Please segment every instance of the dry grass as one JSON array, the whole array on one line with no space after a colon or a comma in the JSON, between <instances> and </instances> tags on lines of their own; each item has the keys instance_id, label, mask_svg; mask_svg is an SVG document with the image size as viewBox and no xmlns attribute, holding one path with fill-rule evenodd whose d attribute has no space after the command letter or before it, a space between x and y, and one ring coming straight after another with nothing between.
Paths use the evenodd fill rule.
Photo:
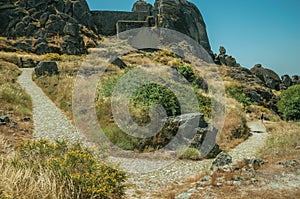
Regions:
<instances>
[{"instance_id":1,"label":"dry grass","mask_svg":"<svg viewBox=\"0 0 300 199\"><path fill-rule=\"evenodd\" d=\"M0 197L7 198L47 198L51 199L62 198L72 198L72 191L73 187L65 188L72 185L70 182L62 181L58 180L53 172L43 169L36 170L31 168L25 168L25 169L9 166L1 160L0 165L0 176L1 180L0 185L0 193L2 190L2 195L0 194Z\"/></svg>"},{"instance_id":2,"label":"dry grass","mask_svg":"<svg viewBox=\"0 0 300 199\"><path fill-rule=\"evenodd\" d=\"M37 85L41 87L47 96L61 109L65 112L69 119L73 118L72 117L72 93L75 79L79 68L81 63L80 61L67 61L61 62L63 61L59 62L58 61L58 65L60 73L59 75L47 76L45 76L37 78L34 76L33 78Z\"/></svg>"},{"instance_id":3,"label":"dry grass","mask_svg":"<svg viewBox=\"0 0 300 199\"><path fill-rule=\"evenodd\" d=\"M284 159L288 159L293 158L300 159L299 150L296 149L297 146L300 146L300 129L299 125L296 124L298 123L291 123L282 121L280 122L266 122L265 125L267 129L267 131L271 134L264 149L262 150L261 155L266 159L271 162L275 162Z\"/></svg>"},{"instance_id":4,"label":"dry grass","mask_svg":"<svg viewBox=\"0 0 300 199\"><path fill-rule=\"evenodd\" d=\"M249 133L250 133L249 129L245 126L246 116L246 115L243 111L242 105L234 100L235 99L227 98L227 110L224 125L222 131L219 135L217 141L217 142L222 150L228 151L236 146L242 142L249 137Z\"/></svg>"},{"instance_id":5,"label":"dry grass","mask_svg":"<svg viewBox=\"0 0 300 199\"><path fill-rule=\"evenodd\" d=\"M125 176L124 172L108 167L92 156L91 152L77 144L68 147L64 142L53 144L44 140L22 143L18 149L14 150L8 142L0 134L0 198L10 199L17 198L38 198L61 199L86 198L120 198L124 193L124 182Z\"/></svg>"},{"instance_id":6,"label":"dry grass","mask_svg":"<svg viewBox=\"0 0 300 199\"><path fill-rule=\"evenodd\" d=\"M0 101L1 105L0 110L0 116L4 115L10 117L10 122L5 125L0 125L0 134L10 141L8 142L16 147L19 142L25 139L30 139L33 130L33 126L32 119L29 121L24 121L23 118L32 118L32 107L31 98L17 82L17 79L21 72L15 64L0 59Z\"/></svg>"}]
</instances>

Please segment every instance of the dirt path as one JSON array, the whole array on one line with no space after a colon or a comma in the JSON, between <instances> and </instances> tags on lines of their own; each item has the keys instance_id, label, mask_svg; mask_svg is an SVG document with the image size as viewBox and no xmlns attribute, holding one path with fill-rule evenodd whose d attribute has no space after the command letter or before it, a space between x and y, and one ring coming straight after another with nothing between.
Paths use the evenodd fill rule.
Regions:
<instances>
[{"instance_id":1,"label":"dirt path","mask_svg":"<svg viewBox=\"0 0 300 199\"><path fill-rule=\"evenodd\" d=\"M134 159L110 157L110 160L114 162L120 162L120 167L131 174L129 176L128 183L132 185L127 191L128 198L137 198L136 193L138 189L143 194L142 198L149 198L151 195L151 191L161 189L175 182L179 182L189 177L208 171L213 160L194 161L178 160L170 162L163 160L151 161L144 159ZM73 142L74 141L80 140L84 142L84 138L68 120L61 110L56 107L55 105L31 79L32 69L22 69L23 72L18 81L32 97L33 105L33 118L35 127L34 136L37 138L45 138L50 140L61 139L66 139ZM253 132L253 135L228 153L232 156L234 162L240 161L247 157L253 157L263 146L267 136L264 127L261 122L248 123ZM162 168L151 172L147 172L157 168ZM163 166L167 164L170 166Z\"/></svg>"}]
</instances>

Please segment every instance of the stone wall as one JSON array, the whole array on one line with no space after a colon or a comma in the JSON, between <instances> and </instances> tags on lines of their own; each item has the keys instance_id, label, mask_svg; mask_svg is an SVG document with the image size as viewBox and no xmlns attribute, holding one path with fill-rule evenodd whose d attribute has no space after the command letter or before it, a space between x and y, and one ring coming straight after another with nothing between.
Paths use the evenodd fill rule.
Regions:
<instances>
[{"instance_id":1,"label":"stone wall","mask_svg":"<svg viewBox=\"0 0 300 199\"><path fill-rule=\"evenodd\" d=\"M121 20L117 22L117 34L121 32L122 32L133 29L138 28L144 27L148 27L148 22L146 21L127 21Z\"/></svg>"},{"instance_id":2,"label":"stone wall","mask_svg":"<svg viewBox=\"0 0 300 199\"><path fill-rule=\"evenodd\" d=\"M135 27L137 24L144 23L150 14L149 12L133 12L113 11L91 11L94 28L97 33L103 35L111 36L116 34L117 30L116 26L118 22L119 21L127 21L127 23L121 22L120 26L124 27L124 25L129 24L130 21L132 21L132 25L129 25ZM138 21L140 23L135 23ZM141 26L136 26L139 27L143 27Z\"/></svg>"}]
</instances>

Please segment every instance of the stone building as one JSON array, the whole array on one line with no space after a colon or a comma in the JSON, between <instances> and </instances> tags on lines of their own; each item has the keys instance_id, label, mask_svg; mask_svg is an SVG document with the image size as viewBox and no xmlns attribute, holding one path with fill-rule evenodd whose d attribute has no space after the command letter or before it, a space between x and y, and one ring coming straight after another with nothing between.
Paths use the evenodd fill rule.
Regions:
<instances>
[{"instance_id":1,"label":"stone building","mask_svg":"<svg viewBox=\"0 0 300 199\"><path fill-rule=\"evenodd\" d=\"M156 25L155 21L155 16L153 16L153 6L150 4L142 0L139 0L134 4L131 12L117 11L91 11L93 21L96 29L99 34L106 35L114 35L124 31L129 30L135 28L148 27L152 27Z\"/></svg>"}]
</instances>

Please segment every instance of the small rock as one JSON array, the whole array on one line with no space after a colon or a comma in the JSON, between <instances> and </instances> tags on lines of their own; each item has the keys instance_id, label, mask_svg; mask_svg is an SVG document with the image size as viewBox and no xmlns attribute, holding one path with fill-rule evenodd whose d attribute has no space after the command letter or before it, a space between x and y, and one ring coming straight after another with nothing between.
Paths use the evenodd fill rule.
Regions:
<instances>
[{"instance_id":1,"label":"small rock","mask_svg":"<svg viewBox=\"0 0 300 199\"><path fill-rule=\"evenodd\" d=\"M13 121L11 125L10 124L10 128L16 128L18 124L16 121Z\"/></svg>"},{"instance_id":2,"label":"small rock","mask_svg":"<svg viewBox=\"0 0 300 199\"><path fill-rule=\"evenodd\" d=\"M244 181L244 177L238 175L234 175L233 178L234 181Z\"/></svg>"},{"instance_id":3,"label":"small rock","mask_svg":"<svg viewBox=\"0 0 300 199\"><path fill-rule=\"evenodd\" d=\"M209 181L211 180L211 177L209 176L205 176L199 180L202 182Z\"/></svg>"},{"instance_id":4,"label":"small rock","mask_svg":"<svg viewBox=\"0 0 300 199\"><path fill-rule=\"evenodd\" d=\"M29 117L25 117L21 120L24 122L28 122L32 119Z\"/></svg>"},{"instance_id":5,"label":"small rock","mask_svg":"<svg viewBox=\"0 0 300 199\"><path fill-rule=\"evenodd\" d=\"M228 165L224 165L226 166L219 167L219 170L225 173L227 173L233 171L232 167Z\"/></svg>"},{"instance_id":6,"label":"small rock","mask_svg":"<svg viewBox=\"0 0 300 199\"><path fill-rule=\"evenodd\" d=\"M255 178L251 178L251 182L253 183L257 183L259 181Z\"/></svg>"},{"instance_id":7,"label":"small rock","mask_svg":"<svg viewBox=\"0 0 300 199\"><path fill-rule=\"evenodd\" d=\"M239 186L243 183L240 181L233 181L233 185L238 186Z\"/></svg>"},{"instance_id":8,"label":"small rock","mask_svg":"<svg viewBox=\"0 0 300 199\"><path fill-rule=\"evenodd\" d=\"M125 69L127 66L123 61L122 59L118 58L116 59L112 62L112 64L117 66L121 69Z\"/></svg>"},{"instance_id":9,"label":"small rock","mask_svg":"<svg viewBox=\"0 0 300 199\"><path fill-rule=\"evenodd\" d=\"M0 119L0 123L1 125L5 125L10 122L10 118L7 116L1 116Z\"/></svg>"},{"instance_id":10,"label":"small rock","mask_svg":"<svg viewBox=\"0 0 300 199\"><path fill-rule=\"evenodd\" d=\"M276 164L280 165L285 166L283 167L290 168L288 167L292 168L297 166L300 165L300 163L298 161L294 160L287 160L284 162L279 162Z\"/></svg>"},{"instance_id":11,"label":"small rock","mask_svg":"<svg viewBox=\"0 0 300 199\"><path fill-rule=\"evenodd\" d=\"M300 146L296 146L295 148L296 150L300 150Z\"/></svg>"},{"instance_id":12,"label":"small rock","mask_svg":"<svg viewBox=\"0 0 300 199\"><path fill-rule=\"evenodd\" d=\"M224 184L220 182L219 182L215 185L218 186L222 186Z\"/></svg>"},{"instance_id":13,"label":"small rock","mask_svg":"<svg viewBox=\"0 0 300 199\"><path fill-rule=\"evenodd\" d=\"M244 161L248 167L249 166L255 168L261 167L264 163L265 165L265 161L263 159L259 158L255 158L251 159L244 159Z\"/></svg>"},{"instance_id":14,"label":"small rock","mask_svg":"<svg viewBox=\"0 0 300 199\"><path fill-rule=\"evenodd\" d=\"M218 155L217 156L213 162L211 168L212 169L214 170L219 168L220 167L231 164L232 162L232 158L229 154L225 152L222 152Z\"/></svg>"}]
</instances>

